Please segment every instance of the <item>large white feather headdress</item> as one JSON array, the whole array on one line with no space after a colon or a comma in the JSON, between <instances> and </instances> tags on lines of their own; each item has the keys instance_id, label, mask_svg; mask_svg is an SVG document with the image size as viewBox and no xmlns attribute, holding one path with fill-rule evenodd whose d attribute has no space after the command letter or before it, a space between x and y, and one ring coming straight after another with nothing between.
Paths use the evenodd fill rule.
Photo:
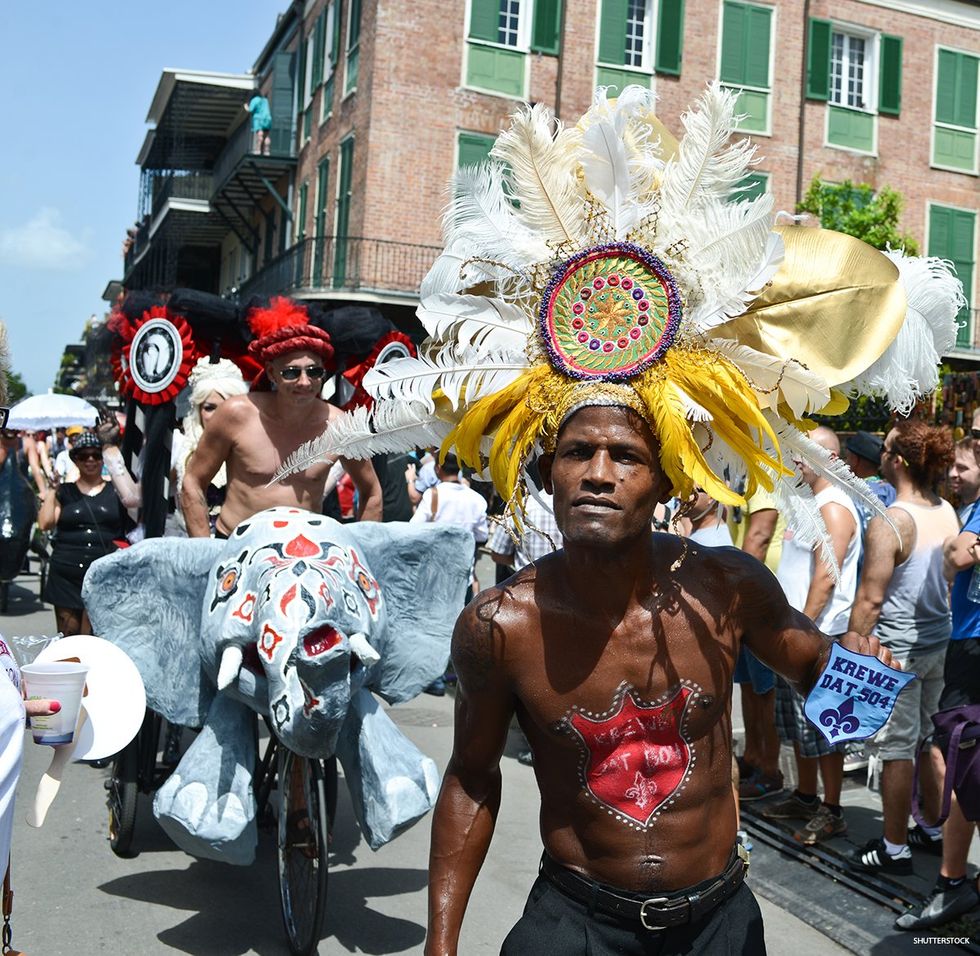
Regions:
<instances>
[{"instance_id":1,"label":"large white feather headdress","mask_svg":"<svg viewBox=\"0 0 980 956\"><path fill-rule=\"evenodd\" d=\"M417 355L374 368L363 381L376 404L337 424L289 464L298 468L320 455L366 456L418 444L439 444L479 471L486 466L503 498L519 497L521 471L536 448L548 448L569 410L590 402L625 404L645 417L659 437L663 469L682 499L699 486L724 503L740 503L760 485L775 492L806 541L824 537L818 510L802 496L783 459L791 452L877 509L877 499L847 469L806 437L808 413L843 411L847 394L882 394L902 410L937 384L936 358L952 341L963 292L945 263L882 253L853 238L819 229L773 227L772 196L731 201L755 159L746 140L733 142L735 96L713 84L683 119L684 136L676 142L654 114L651 91L629 86L614 100L598 89L592 107L575 127L561 126L542 105L520 109L497 140L487 164L457 172L444 224L445 248L422 283L418 316L429 335Z\"/></svg>"}]
</instances>

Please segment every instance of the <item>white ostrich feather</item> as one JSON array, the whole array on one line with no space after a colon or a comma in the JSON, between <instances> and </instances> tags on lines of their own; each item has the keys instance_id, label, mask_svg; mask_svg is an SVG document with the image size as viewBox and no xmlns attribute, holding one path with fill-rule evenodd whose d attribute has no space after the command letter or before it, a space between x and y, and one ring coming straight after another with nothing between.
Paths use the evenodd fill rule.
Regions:
<instances>
[{"instance_id":1,"label":"white ostrich feather","mask_svg":"<svg viewBox=\"0 0 980 956\"><path fill-rule=\"evenodd\" d=\"M427 413L420 403L378 403L370 410L362 406L331 422L322 435L303 444L284 461L271 481L276 483L289 475L331 458L366 459L378 454L400 452L417 446L424 447L441 442L452 426Z\"/></svg>"},{"instance_id":2,"label":"white ostrich feather","mask_svg":"<svg viewBox=\"0 0 980 956\"><path fill-rule=\"evenodd\" d=\"M616 239L623 239L642 216L641 207L635 200L632 185L629 159L623 137L625 115L613 122L604 119L593 123L583 133L582 140L581 161L586 184L591 193L604 204L609 214L611 224Z\"/></svg>"},{"instance_id":3,"label":"white ostrich feather","mask_svg":"<svg viewBox=\"0 0 980 956\"><path fill-rule=\"evenodd\" d=\"M416 314L432 341L464 347L472 346L482 349L522 351L535 326L524 310L500 300L482 296L439 294L422 300Z\"/></svg>"},{"instance_id":4,"label":"white ostrich feather","mask_svg":"<svg viewBox=\"0 0 980 956\"><path fill-rule=\"evenodd\" d=\"M908 301L906 318L898 334L878 360L850 383L850 392L886 396L890 406L905 416L909 413L918 399L932 392L938 386L938 365L944 355L955 345L958 312L966 304L961 283L947 262L936 258L909 257L898 251L890 250L884 253L896 264Z\"/></svg>"},{"instance_id":5,"label":"white ostrich feather","mask_svg":"<svg viewBox=\"0 0 980 956\"><path fill-rule=\"evenodd\" d=\"M471 257L471 243L464 237L457 236L437 258L420 284L420 297L423 298L444 292L454 293L488 279L493 280L497 274L488 264L467 262Z\"/></svg>"},{"instance_id":6,"label":"white ostrich feather","mask_svg":"<svg viewBox=\"0 0 980 956\"><path fill-rule=\"evenodd\" d=\"M740 180L747 174L755 149L744 139L729 145L729 139L735 130L734 121L735 94L723 89L717 84L711 84L701 98L697 108L681 117L686 132L679 144L679 156L666 164L661 185L662 219L667 222L686 219L690 207L713 201L726 201Z\"/></svg>"},{"instance_id":7,"label":"white ostrich feather","mask_svg":"<svg viewBox=\"0 0 980 956\"><path fill-rule=\"evenodd\" d=\"M726 321L730 317L742 314L760 289L776 270L782 258L782 240L771 232L772 197L766 194L756 200L742 203L711 203L692 211L685 219L685 239L688 245L687 257L697 270L703 295L701 302L690 311L689 318L692 327L702 332ZM680 237L672 230L664 236L664 242L671 242Z\"/></svg>"},{"instance_id":8,"label":"white ostrich feather","mask_svg":"<svg viewBox=\"0 0 980 956\"><path fill-rule=\"evenodd\" d=\"M729 339L711 339L709 345L736 364L756 391L757 398L763 407L775 408L779 400L785 401L797 418L809 412L816 412L826 406L830 399L830 386L823 378L796 361L779 359ZM769 391L778 386L777 392Z\"/></svg>"},{"instance_id":9,"label":"white ostrich feather","mask_svg":"<svg viewBox=\"0 0 980 956\"><path fill-rule=\"evenodd\" d=\"M515 207L504 190L505 168L500 162L491 160L478 166L466 166L457 171L450 184L450 202L445 213L443 229L448 244L457 238L470 247L470 255L484 256L505 264L516 272L520 272L532 263L548 256L547 246L527 229L515 214Z\"/></svg>"},{"instance_id":10,"label":"white ostrich feather","mask_svg":"<svg viewBox=\"0 0 980 956\"><path fill-rule=\"evenodd\" d=\"M491 157L509 166L513 198L521 204L515 214L528 230L539 235L542 242L579 244L585 231L585 211L577 180L577 152L580 132L573 128L563 128L559 122L553 136L551 114L542 104L515 113L510 128L500 134L491 152Z\"/></svg>"},{"instance_id":11,"label":"white ostrich feather","mask_svg":"<svg viewBox=\"0 0 980 956\"><path fill-rule=\"evenodd\" d=\"M836 587L841 583L840 572L833 549L833 544L812 491L808 485L799 481L797 476L776 475L770 472L774 484L773 497L780 513L801 544L814 547L833 578Z\"/></svg>"},{"instance_id":12,"label":"white ostrich feather","mask_svg":"<svg viewBox=\"0 0 980 956\"><path fill-rule=\"evenodd\" d=\"M460 405L460 394L465 390L466 404L471 403L508 385L530 366L524 353L508 350L487 350L446 346L438 351L433 350L419 356L393 360L369 370L362 381L364 389L377 400L395 400L421 403L429 413L435 410L433 394L438 388L444 393L454 409Z\"/></svg>"},{"instance_id":13,"label":"white ostrich feather","mask_svg":"<svg viewBox=\"0 0 980 956\"><path fill-rule=\"evenodd\" d=\"M884 507L865 481L854 474L841 459L832 456L831 452L811 439L801 431L783 420L774 412L767 410L765 414L778 438L784 460L794 458L804 461L815 472L847 493L853 500L862 502L873 514L881 516L898 534L897 530L886 514Z\"/></svg>"}]
</instances>

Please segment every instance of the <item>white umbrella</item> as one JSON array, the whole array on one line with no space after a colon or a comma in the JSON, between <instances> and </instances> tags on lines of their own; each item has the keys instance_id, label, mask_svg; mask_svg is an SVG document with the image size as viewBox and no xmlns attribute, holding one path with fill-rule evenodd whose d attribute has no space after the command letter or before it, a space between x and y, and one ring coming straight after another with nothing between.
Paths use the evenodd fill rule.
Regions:
<instances>
[{"instance_id":1,"label":"white umbrella","mask_svg":"<svg viewBox=\"0 0 980 956\"><path fill-rule=\"evenodd\" d=\"M29 397L11 407L6 428L13 430L34 431L47 431L55 428L76 425L91 427L95 425L98 415L97 409L83 399L70 395L48 393Z\"/></svg>"}]
</instances>

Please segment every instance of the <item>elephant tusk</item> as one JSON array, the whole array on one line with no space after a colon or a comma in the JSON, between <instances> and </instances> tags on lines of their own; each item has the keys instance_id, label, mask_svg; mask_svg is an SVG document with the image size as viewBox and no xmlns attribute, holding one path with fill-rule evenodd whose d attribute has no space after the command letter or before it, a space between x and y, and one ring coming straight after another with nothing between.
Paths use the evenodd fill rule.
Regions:
<instances>
[{"instance_id":1,"label":"elephant tusk","mask_svg":"<svg viewBox=\"0 0 980 956\"><path fill-rule=\"evenodd\" d=\"M351 635L349 641L351 651L366 665L373 664L380 660L380 655L377 650L372 647L364 633L359 632Z\"/></svg>"},{"instance_id":2,"label":"elephant tusk","mask_svg":"<svg viewBox=\"0 0 980 956\"><path fill-rule=\"evenodd\" d=\"M217 679L217 686L219 690L224 690L232 683L237 676L243 660L243 648L236 645L228 645L222 653Z\"/></svg>"}]
</instances>

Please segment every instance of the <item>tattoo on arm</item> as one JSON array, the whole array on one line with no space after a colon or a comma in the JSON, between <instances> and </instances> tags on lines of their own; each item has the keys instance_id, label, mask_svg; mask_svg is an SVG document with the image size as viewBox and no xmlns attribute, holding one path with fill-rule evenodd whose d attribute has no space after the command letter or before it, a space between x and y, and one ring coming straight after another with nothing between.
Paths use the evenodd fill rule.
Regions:
<instances>
[{"instance_id":1,"label":"tattoo on arm","mask_svg":"<svg viewBox=\"0 0 980 956\"><path fill-rule=\"evenodd\" d=\"M463 679L465 688L476 692L486 690L490 684L490 673L494 665L494 628L499 627L494 620L503 596L492 592L465 610L461 628L453 642L452 657L455 668Z\"/></svg>"}]
</instances>

